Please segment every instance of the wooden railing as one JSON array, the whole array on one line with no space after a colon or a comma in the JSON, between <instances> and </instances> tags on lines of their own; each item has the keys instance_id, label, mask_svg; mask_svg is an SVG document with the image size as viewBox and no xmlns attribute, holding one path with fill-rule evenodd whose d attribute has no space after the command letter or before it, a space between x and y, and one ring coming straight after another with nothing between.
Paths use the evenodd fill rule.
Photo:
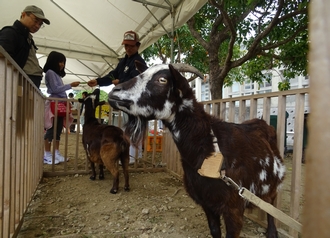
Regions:
<instances>
[{"instance_id":1,"label":"wooden railing","mask_svg":"<svg viewBox=\"0 0 330 238\"><path fill-rule=\"evenodd\" d=\"M44 166L44 171L43 175L46 177L53 176L63 176L75 174L83 174L90 173L90 163L87 159L82 142L82 127L80 124L80 110L78 107L78 114L73 116L77 118L76 127L76 132L71 134L69 130L64 129L64 133L62 133L60 143L60 151L65 158L69 158L69 161L57 165L53 164ZM144 143L144 149L141 157L138 156L138 151L136 151L134 164L129 167L131 172L157 172L166 170L162 165L161 160L161 151L159 151L159 144L153 143L157 141L157 137L155 133L155 138L150 144L150 139L153 139L153 136L146 136ZM109 117L103 118L102 119L106 121L106 124L113 125L123 128L124 122L123 113L119 111L114 111L110 106ZM74 99L45 98L48 100L55 101L55 105L60 101L64 101L67 105L71 102L75 102L79 105L78 101ZM149 130L157 131L157 123L150 126ZM98 110L99 114L95 116L102 122L101 118L101 110ZM55 144L55 140L53 140L52 150L53 156L55 152L54 148ZM66 124L68 124L68 116L65 120ZM114 121L113 118L117 118Z\"/></svg>"},{"instance_id":2,"label":"wooden railing","mask_svg":"<svg viewBox=\"0 0 330 238\"><path fill-rule=\"evenodd\" d=\"M79 109L77 117L77 133L73 134L68 130L65 130L61 137L61 144L60 151L66 158L70 156L70 162L62 163L58 165L43 165L44 143L44 115L45 101L48 99L57 102L64 101L68 104L72 101L78 102L72 99L46 98L28 77L4 50L0 45L0 80L2 87L0 87L0 109L2 112L0 118L0 133L2 146L0 146L0 237L16 237L22 223L24 215L40 181L43 176L63 176L73 174L90 173L89 163L86 159L85 153L82 147L81 134L80 132ZM130 171L149 171L153 172L164 171L165 169L161 164L161 152L157 151L156 144L149 145L148 136L145 142L145 148L149 147L149 151L145 150L141 159L136 156L136 163L130 167ZM122 112L113 112L111 109L109 115L116 115L117 121L115 123L110 116L108 123L123 126ZM69 142L73 145L70 149Z\"/></svg>"},{"instance_id":3,"label":"wooden railing","mask_svg":"<svg viewBox=\"0 0 330 238\"><path fill-rule=\"evenodd\" d=\"M301 197L303 188L300 186L303 182L301 177L302 171L303 142L304 128L305 108L308 107L308 89L303 89L293 90L281 92L254 95L203 102L205 110L210 114L215 116L225 121L231 122L240 123L248 119L256 118L261 116L269 125L272 110L277 109L277 141L282 157L285 157L285 153L286 119L286 112L290 110L294 107L295 112L294 127L294 140L292 158L290 162L290 166L287 170L287 179L292 178L284 192L288 193L286 197L290 197L289 204L285 204L290 208L286 213L296 220L301 220ZM180 155L175 145L169 132L165 132L164 137L164 148L162 156L163 162L166 166L167 170L178 177L182 177L183 173L180 159ZM246 216L264 226L266 226L266 217L264 212L258 211L251 212L247 211ZM283 225L280 231L287 236L297 237L297 232L290 228ZM277 208L282 209L281 192L277 200ZM289 97L290 104L286 102Z\"/></svg>"},{"instance_id":4,"label":"wooden railing","mask_svg":"<svg viewBox=\"0 0 330 238\"><path fill-rule=\"evenodd\" d=\"M27 76L0 46L0 80L1 84L0 91L0 109L1 113L0 120L0 134L1 138L0 155L0 237L12 237L19 229L23 217L38 185L43 173L43 148L44 98L41 93L27 77Z\"/></svg>"}]
</instances>

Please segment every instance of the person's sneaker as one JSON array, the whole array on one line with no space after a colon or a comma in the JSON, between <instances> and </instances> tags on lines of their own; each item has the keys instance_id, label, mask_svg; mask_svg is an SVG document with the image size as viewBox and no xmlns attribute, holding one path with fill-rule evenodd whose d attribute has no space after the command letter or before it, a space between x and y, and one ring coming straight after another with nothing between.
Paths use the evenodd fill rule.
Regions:
<instances>
[{"instance_id":1,"label":"person's sneaker","mask_svg":"<svg viewBox=\"0 0 330 238\"><path fill-rule=\"evenodd\" d=\"M51 166L52 162L52 154L50 153L45 153L44 156L44 164L50 164ZM59 162L55 157L54 164L59 164Z\"/></svg>"},{"instance_id":2,"label":"person's sneaker","mask_svg":"<svg viewBox=\"0 0 330 238\"><path fill-rule=\"evenodd\" d=\"M65 158L62 156L58 150L56 150L55 153L55 160L56 160L60 163L65 161ZM69 160L67 159L66 159L67 162Z\"/></svg>"},{"instance_id":3,"label":"person's sneaker","mask_svg":"<svg viewBox=\"0 0 330 238\"><path fill-rule=\"evenodd\" d=\"M135 162L135 161L134 157L130 156L129 165L133 165ZM119 165L121 165L121 161L119 159Z\"/></svg>"},{"instance_id":4,"label":"person's sneaker","mask_svg":"<svg viewBox=\"0 0 330 238\"><path fill-rule=\"evenodd\" d=\"M135 163L135 158L132 156L130 156L129 165L131 165Z\"/></svg>"}]
</instances>

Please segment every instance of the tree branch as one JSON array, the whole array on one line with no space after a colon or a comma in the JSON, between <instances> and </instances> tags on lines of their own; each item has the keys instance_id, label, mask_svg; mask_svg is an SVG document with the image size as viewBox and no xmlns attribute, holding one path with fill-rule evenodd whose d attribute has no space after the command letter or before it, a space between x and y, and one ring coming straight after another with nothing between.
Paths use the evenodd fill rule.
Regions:
<instances>
[{"instance_id":1,"label":"tree branch","mask_svg":"<svg viewBox=\"0 0 330 238\"><path fill-rule=\"evenodd\" d=\"M297 10L287 14L278 19L279 22L283 22L288 19L290 19L295 16L302 14L304 14L308 12L308 9L306 8L302 8L304 9Z\"/></svg>"},{"instance_id":2,"label":"tree branch","mask_svg":"<svg viewBox=\"0 0 330 238\"><path fill-rule=\"evenodd\" d=\"M254 40L246 54L242 57L234 62L232 62L232 67L236 67L241 65L247 61L258 53L262 52L261 51L260 43L263 38L266 37L278 22L278 17L279 17L284 5L284 0L279 0L279 5L275 14L274 17L270 23L265 29L265 30L257 35Z\"/></svg>"},{"instance_id":3,"label":"tree branch","mask_svg":"<svg viewBox=\"0 0 330 238\"><path fill-rule=\"evenodd\" d=\"M295 39L296 36L300 33L306 30L307 29L307 25L302 25L304 26L299 27L292 35L281 41L279 41L273 44L268 44L260 48L261 51L272 49L276 48L289 42Z\"/></svg>"},{"instance_id":4,"label":"tree branch","mask_svg":"<svg viewBox=\"0 0 330 238\"><path fill-rule=\"evenodd\" d=\"M208 44L202 37L194 27L195 23L195 20L193 16L192 18L187 21L187 25L193 37L195 37L200 44L208 51L209 50L209 46Z\"/></svg>"}]
</instances>

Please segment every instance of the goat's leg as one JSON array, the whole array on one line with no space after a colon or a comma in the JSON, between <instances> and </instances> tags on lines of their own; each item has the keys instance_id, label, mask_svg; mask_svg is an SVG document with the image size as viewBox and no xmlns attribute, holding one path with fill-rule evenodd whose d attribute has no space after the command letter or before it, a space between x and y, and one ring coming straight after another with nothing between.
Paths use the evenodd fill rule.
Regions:
<instances>
[{"instance_id":1,"label":"goat's leg","mask_svg":"<svg viewBox=\"0 0 330 238\"><path fill-rule=\"evenodd\" d=\"M104 179L104 165L103 164L99 164L99 179L102 180Z\"/></svg>"},{"instance_id":2,"label":"goat's leg","mask_svg":"<svg viewBox=\"0 0 330 238\"><path fill-rule=\"evenodd\" d=\"M110 162L106 164L108 170L109 170L113 177L113 185L110 191L110 193L115 194L118 192L119 180L119 173L118 164L115 159L110 159L112 160L107 160Z\"/></svg>"},{"instance_id":3,"label":"goat's leg","mask_svg":"<svg viewBox=\"0 0 330 238\"><path fill-rule=\"evenodd\" d=\"M102 145L100 152L101 157L104 164L108 170L109 170L113 177L113 185L110 191L110 193L115 194L118 192L119 180L118 158L119 153L119 148L116 143L109 143Z\"/></svg>"},{"instance_id":4,"label":"goat's leg","mask_svg":"<svg viewBox=\"0 0 330 238\"><path fill-rule=\"evenodd\" d=\"M244 211L243 204L239 203L235 203L235 207L230 207L225 210L227 211L224 211L223 216L226 228L226 238L238 238L240 237L240 233L243 227L243 221Z\"/></svg>"},{"instance_id":5,"label":"goat's leg","mask_svg":"<svg viewBox=\"0 0 330 238\"><path fill-rule=\"evenodd\" d=\"M278 238L278 235L276 227L274 222L274 218L271 215L267 214L267 226L266 237L269 238Z\"/></svg>"},{"instance_id":6,"label":"goat's leg","mask_svg":"<svg viewBox=\"0 0 330 238\"><path fill-rule=\"evenodd\" d=\"M91 164L92 175L90 176L90 180L95 180L96 176L95 165L92 161Z\"/></svg>"},{"instance_id":7,"label":"goat's leg","mask_svg":"<svg viewBox=\"0 0 330 238\"><path fill-rule=\"evenodd\" d=\"M205 207L203 207L203 209L206 215L208 221L208 225L212 236L213 238L217 238L221 237L220 220L220 215L215 213L210 209Z\"/></svg>"},{"instance_id":8,"label":"goat's leg","mask_svg":"<svg viewBox=\"0 0 330 238\"><path fill-rule=\"evenodd\" d=\"M129 183L129 174L128 170L129 162L129 150L127 149L128 150L122 153L124 154L121 158L123 171L124 175L125 183L124 189L125 191L129 191L130 190Z\"/></svg>"},{"instance_id":9,"label":"goat's leg","mask_svg":"<svg viewBox=\"0 0 330 238\"><path fill-rule=\"evenodd\" d=\"M119 173L118 171L116 175L114 175L113 184L113 186L111 190L110 189L110 193L115 194L118 192L119 180Z\"/></svg>"},{"instance_id":10,"label":"goat's leg","mask_svg":"<svg viewBox=\"0 0 330 238\"><path fill-rule=\"evenodd\" d=\"M274 218L270 215L267 212L267 224L266 237L269 238L278 238L278 236L277 229L275 225ZM276 199L276 195L267 199L266 197L265 201L267 202L273 205L274 205L275 199Z\"/></svg>"},{"instance_id":11,"label":"goat's leg","mask_svg":"<svg viewBox=\"0 0 330 238\"><path fill-rule=\"evenodd\" d=\"M113 177L113 185L110 191L110 193L115 194L118 192L119 180L119 171L117 163L113 162L115 163L108 163L106 166L108 170L109 170Z\"/></svg>"}]
</instances>

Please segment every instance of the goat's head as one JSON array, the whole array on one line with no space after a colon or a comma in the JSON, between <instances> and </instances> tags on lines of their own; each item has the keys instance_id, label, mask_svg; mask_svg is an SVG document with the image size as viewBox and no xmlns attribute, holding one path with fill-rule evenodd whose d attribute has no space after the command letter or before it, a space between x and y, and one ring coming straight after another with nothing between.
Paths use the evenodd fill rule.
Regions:
<instances>
[{"instance_id":1,"label":"goat's head","mask_svg":"<svg viewBox=\"0 0 330 238\"><path fill-rule=\"evenodd\" d=\"M79 102L84 104L85 106L85 117L95 117L95 110L97 106L105 104L105 101L100 101L99 99L100 93L100 89L96 89L92 92L87 94L88 95L84 98L78 99Z\"/></svg>"},{"instance_id":2,"label":"goat's head","mask_svg":"<svg viewBox=\"0 0 330 238\"><path fill-rule=\"evenodd\" d=\"M113 88L109 95L108 99L111 106L115 108L123 111L129 114L129 121L126 125L126 133L131 134L131 141L134 143L141 139L146 127L148 120L157 119L167 122L171 122L174 118L177 111L181 110L185 107L191 107L195 98L191 89L187 81L179 72L175 67L177 65L156 65L146 69L144 65L136 62L137 69L142 73L134 78ZM186 66L185 71L188 71Z\"/></svg>"}]
</instances>

